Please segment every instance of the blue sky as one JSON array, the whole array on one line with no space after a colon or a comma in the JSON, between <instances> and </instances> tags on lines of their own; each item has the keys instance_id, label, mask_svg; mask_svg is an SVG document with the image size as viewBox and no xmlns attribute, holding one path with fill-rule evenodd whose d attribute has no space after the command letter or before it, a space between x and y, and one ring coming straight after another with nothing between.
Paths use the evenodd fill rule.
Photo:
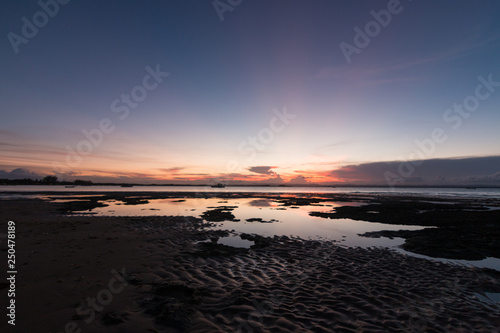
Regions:
<instances>
[{"instance_id":1,"label":"blue sky","mask_svg":"<svg viewBox=\"0 0 500 333\"><path fill-rule=\"evenodd\" d=\"M10 1L5 1L0 23L2 34L0 92L0 169L8 173L20 167L40 175L56 173L64 179L127 180L150 182L205 182L215 178L230 183L253 182L383 183L385 178L354 173L380 162L402 163L409 160L460 160L499 156L500 91L480 90L490 93L456 129L450 127L457 122L443 119L447 110L473 96L482 78L500 83L500 4L495 1L299 1L245 1L220 16L211 1L73 1L58 5L58 11L26 44L12 45L9 32L23 37L23 16L32 23L34 15L43 10L37 1ZM169 73L121 120L110 104L143 84L148 67ZM381 24L367 46L352 54L348 63L340 47L342 42L355 46L355 27L365 31L366 24L375 20L372 11L379 13L398 8L384 28ZM86 155L77 149L87 138L81 131L97 130L103 118L111 121L114 130L101 136ZM492 179L500 169L497 158L477 160L488 162L487 172L467 162L470 179ZM393 169L404 184L420 178L421 183L433 183L431 163L423 163L408 178ZM442 129L447 139L437 144L431 153L415 153L420 147L415 143L430 139L435 128ZM268 131L278 111L293 115L280 131ZM463 174L453 175L453 167L446 176L450 183L465 179ZM251 137L257 138L260 149L251 146Z\"/></svg>"}]
</instances>

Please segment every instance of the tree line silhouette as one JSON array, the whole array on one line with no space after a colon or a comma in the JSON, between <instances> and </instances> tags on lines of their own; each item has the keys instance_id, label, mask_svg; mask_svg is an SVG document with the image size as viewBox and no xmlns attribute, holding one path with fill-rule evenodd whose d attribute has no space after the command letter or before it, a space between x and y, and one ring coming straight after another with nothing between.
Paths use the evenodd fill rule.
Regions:
<instances>
[{"instance_id":1,"label":"tree line silhouette","mask_svg":"<svg viewBox=\"0 0 500 333\"><path fill-rule=\"evenodd\" d=\"M74 185L87 186L94 185L93 181L86 180L82 180L78 179L73 181L58 181L58 177L50 175L40 179L33 179L29 178L19 179L0 179L0 185Z\"/></svg>"}]
</instances>

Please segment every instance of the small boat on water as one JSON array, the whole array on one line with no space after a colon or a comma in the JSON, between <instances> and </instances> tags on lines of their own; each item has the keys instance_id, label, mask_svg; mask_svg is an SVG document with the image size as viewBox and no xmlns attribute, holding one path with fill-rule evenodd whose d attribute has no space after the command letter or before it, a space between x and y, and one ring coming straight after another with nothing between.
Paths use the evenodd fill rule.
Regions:
<instances>
[{"instance_id":1,"label":"small boat on water","mask_svg":"<svg viewBox=\"0 0 500 333\"><path fill-rule=\"evenodd\" d=\"M131 184L122 184L121 187L133 187L133 185Z\"/></svg>"},{"instance_id":2,"label":"small boat on water","mask_svg":"<svg viewBox=\"0 0 500 333\"><path fill-rule=\"evenodd\" d=\"M65 188L75 188L75 185L66 185Z\"/></svg>"},{"instance_id":3,"label":"small boat on water","mask_svg":"<svg viewBox=\"0 0 500 333\"><path fill-rule=\"evenodd\" d=\"M219 183L215 185L211 185L212 188L225 188L225 185L221 183Z\"/></svg>"}]
</instances>

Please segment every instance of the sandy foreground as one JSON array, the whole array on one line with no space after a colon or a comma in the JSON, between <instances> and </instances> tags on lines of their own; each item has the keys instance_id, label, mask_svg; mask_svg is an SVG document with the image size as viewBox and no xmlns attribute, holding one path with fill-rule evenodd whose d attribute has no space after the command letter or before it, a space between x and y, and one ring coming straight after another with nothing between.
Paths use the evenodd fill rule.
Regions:
<instances>
[{"instance_id":1,"label":"sandy foreground","mask_svg":"<svg viewBox=\"0 0 500 333\"><path fill-rule=\"evenodd\" d=\"M482 299L490 293L500 291L500 271L455 266L399 254L392 251L376 249L345 248L329 242L305 241L280 236L260 242L261 247L249 250L231 248L211 242L225 232L209 230L201 219L177 217L67 217L57 210L57 204L36 199L0 200L1 225L0 234L1 263L0 304L2 311L0 332L500 332L500 305ZM9 300L7 294L11 287L7 277L7 221L14 221L16 228L15 326L8 324L7 308Z\"/></svg>"}]
</instances>

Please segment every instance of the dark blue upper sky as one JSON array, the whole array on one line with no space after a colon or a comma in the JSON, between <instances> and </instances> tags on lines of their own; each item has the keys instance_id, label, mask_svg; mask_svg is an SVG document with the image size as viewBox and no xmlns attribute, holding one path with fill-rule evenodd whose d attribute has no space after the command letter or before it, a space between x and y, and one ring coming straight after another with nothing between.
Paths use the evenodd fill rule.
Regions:
<instances>
[{"instance_id":1,"label":"dark blue upper sky","mask_svg":"<svg viewBox=\"0 0 500 333\"><path fill-rule=\"evenodd\" d=\"M23 37L23 16L30 22L42 9L38 2L7 0L0 16L0 30L4 35L1 49L0 104L2 119L0 126L0 169L11 170L19 166L42 173L50 173L55 164L64 166L63 174L100 177L121 176L187 179L215 175L243 180L255 177L282 177L287 180L300 176L319 182L337 168L366 163L421 159L493 156L499 154L500 91L491 91L469 116L446 111L474 94L481 82L478 77L500 82L500 3L496 1L309 1L243 1L231 11L224 12L222 22L212 1L72 1L59 7L58 12L26 43L13 47L8 33ZM111 107L112 102L142 83L148 67L157 67L170 74L121 120ZM364 31L367 23L375 20L371 11L379 12L397 8L385 27L380 26L366 47L361 47L346 60L340 45L344 43L356 47L354 27ZM283 131L274 132L272 138L252 148L249 136L257 137L270 123L276 110L285 108L295 116ZM93 146L89 155L78 152L77 145L87 138L81 132L97 128L104 117L113 121L114 129ZM431 138L435 128L442 129L446 138L431 151L422 151L416 142ZM67 156L71 148L81 156L81 162L68 165ZM263 175L248 171L254 166L268 166L270 171ZM236 162L238 168L227 168L228 161Z\"/></svg>"}]
</instances>

